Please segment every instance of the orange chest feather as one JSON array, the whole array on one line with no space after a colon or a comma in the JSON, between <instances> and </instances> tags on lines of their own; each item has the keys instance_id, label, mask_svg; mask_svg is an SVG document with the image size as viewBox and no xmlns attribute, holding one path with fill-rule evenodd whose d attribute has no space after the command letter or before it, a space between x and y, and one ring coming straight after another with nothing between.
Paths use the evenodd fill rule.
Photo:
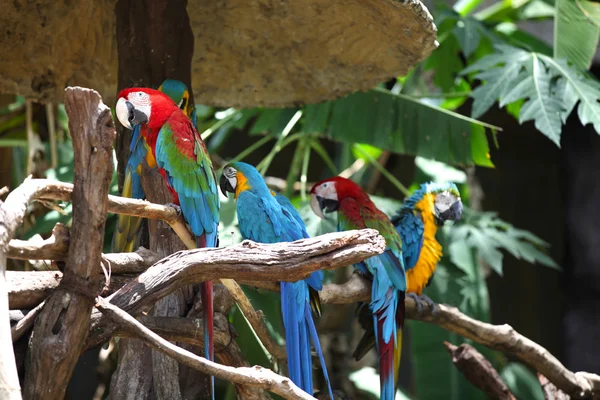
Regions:
<instances>
[{"instance_id":1,"label":"orange chest feather","mask_svg":"<svg viewBox=\"0 0 600 400\"><path fill-rule=\"evenodd\" d=\"M433 212L435 199L433 194L427 194L415 207L415 212L420 215L424 225L424 232L423 245L415 267L408 271L407 275L408 287L408 292L412 292L420 295L434 272L437 264L442 256L442 250L441 246L435 237L437 230Z\"/></svg>"},{"instance_id":2,"label":"orange chest feather","mask_svg":"<svg viewBox=\"0 0 600 400\"><path fill-rule=\"evenodd\" d=\"M237 199L241 192L242 192L251 188L247 178L241 173L238 171L236 175L237 180L237 184L235 190L235 199Z\"/></svg>"}]
</instances>

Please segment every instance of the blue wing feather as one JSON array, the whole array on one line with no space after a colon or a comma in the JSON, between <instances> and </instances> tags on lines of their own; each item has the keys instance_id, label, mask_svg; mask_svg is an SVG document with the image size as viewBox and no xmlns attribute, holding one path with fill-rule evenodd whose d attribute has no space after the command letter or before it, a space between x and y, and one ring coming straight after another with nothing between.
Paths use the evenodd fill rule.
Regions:
<instances>
[{"instance_id":1,"label":"blue wing feather","mask_svg":"<svg viewBox=\"0 0 600 400\"><path fill-rule=\"evenodd\" d=\"M309 394L312 394L313 387L312 372L311 340L319 355L331 398L333 398L329 380L309 305L310 300L308 286L318 286L323 284L318 279L318 275L312 276L304 280L296 282L281 282L281 306L285 330L286 342L286 349L288 357L288 372L291 380ZM246 189L239 194L237 200L237 212L240 231L244 238L264 243L272 243L292 241L308 237L305 226L298 213L289 201L274 198L270 194L262 197Z\"/></svg>"},{"instance_id":2,"label":"blue wing feather","mask_svg":"<svg viewBox=\"0 0 600 400\"><path fill-rule=\"evenodd\" d=\"M424 233L424 226L422 220L411 211L402 213L396 223L395 227L401 238L402 239L404 263L407 271L413 268L417 262L423 245Z\"/></svg>"},{"instance_id":3,"label":"blue wing feather","mask_svg":"<svg viewBox=\"0 0 600 400\"><path fill-rule=\"evenodd\" d=\"M205 154L196 154L202 149L198 142L197 132L192 129L191 122L186 117L184 121L175 121L179 124L189 124L185 126L190 137L186 137L187 141L179 141L179 144L184 143L189 146L194 146L194 151L197 159L189 159L181 154L181 150L177 148L177 144L169 122L165 123L158 134L155 150L156 160L158 167L166 171L167 181L178 195L180 204L184 218L189 225L194 235L199 236L206 235L206 243L208 247L216 247L219 216L219 198L215 175L211 165L207 165Z\"/></svg>"}]
</instances>

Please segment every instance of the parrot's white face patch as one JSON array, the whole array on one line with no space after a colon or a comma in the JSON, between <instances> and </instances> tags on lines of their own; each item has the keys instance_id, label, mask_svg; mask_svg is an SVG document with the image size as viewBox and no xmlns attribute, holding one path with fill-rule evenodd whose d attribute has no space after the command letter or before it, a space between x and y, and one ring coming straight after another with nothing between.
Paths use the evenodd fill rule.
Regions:
<instances>
[{"instance_id":1,"label":"parrot's white face patch","mask_svg":"<svg viewBox=\"0 0 600 400\"><path fill-rule=\"evenodd\" d=\"M148 121L150 120L151 112L151 104L150 97L147 93L139 91L141 92L131 92L128 96L129 101L135 108L137 110L144 113L147 117Z\"/></svg>"},{"instance_id":2,"label":"parrot's white face patch","mask_svg":"<svg viewBox=\"0 0 600 400\"><path fill-rule=\"evenodd\" d=\"M336 201L338 201L338 196L335 184L336 183L332 181L328 181L330 182L325 182L316 187L314 191L314 194L325 199Z\"/></svg>"},{"instance_id":3,"label":"parrot's white face patch","mask_svg":"<svg viewBox=\"0 0 600 400\"><path fill-rule=\"evenodd\" d=\"M138 119L137 123L149 121L151 113L151 104L150 97L147 93L139 91L141 92L133 92L128 95L127 98L119 98L116 105L115 110L118 119L123 126L129 129L133 129L132 124L133 119Z\"/></svg>"},{"instance_id":4,"label":"parrot's white face patch","mask_svg":"<svg viewBox=\"0 0 600 400\"><path fill-rule=\"evenodd\" d=\"M325 182L314 188L314 190L310 197L310 204L312 209L315 214L321 218L326 218L323 212L324 199L330 203L337 203L338 199L337 191L335 186L335 182L329 181L330 182Z\"/></svg>"}]
</instances>

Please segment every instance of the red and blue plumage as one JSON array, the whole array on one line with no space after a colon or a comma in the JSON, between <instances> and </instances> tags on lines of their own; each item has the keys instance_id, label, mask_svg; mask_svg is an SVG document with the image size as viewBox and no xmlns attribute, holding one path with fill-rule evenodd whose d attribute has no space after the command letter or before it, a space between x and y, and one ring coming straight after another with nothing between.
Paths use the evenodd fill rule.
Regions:
<instances>
[{"instance_id":1,"label":"red and blue plumage","mask_svg":"<svg viewBox=\"0 0 600 400\"><path fill-rule=\"evenodd\" d=\"M158 169L165 181L175 204L179 206L184 217L196 239L198 247L216 247L218 238L219 209L220 205L216 177L208 152L193 123L168 95L157 90L145 88L129 88L121 91L118 96L116 114L123 125L130 128L140 125L140 135L144 138L154 157ZM205 351L207 359L214 360L213 333L213 282L204 282L201 287L205 321ZM211 376L211 391L214 400L214 381Z\"/></svg>"},{"instance_id":2,"label":"red and blue plumage","mask_svg":"<svg viewBox=\"0 0 600 400\"><path fill-rule=\"evenodd\" d=\"M133 125L133 131L129 148L130 154L125 170L123 187L121 196L128 198L139 199L145 199L145 194L141 182L142 165L145 159L149 167L156 168L156 163L154 157L151 151L148 147L144 138L141 134L141 125ZM141 225L142 218L118 214L117 221L112 246L114 252L134 252L138 234ZM168 95L191 120L196 126L196 113L195 108L189 104L190 95L186 85L182 82L177 80L167 79L161 85L158 89Z\"/></svg>"},{"instance_id":3,"label":"red and blue plumage","mask_svg":"<svg viewBox=\"0 0 600 400\"><path fill-rule=\"evenodd\" d=\"M372 290L371 301L369 305L371 320L365 323L375 331L375 342L378 351L380 374L381 400L394 400L397 383L397 375L400 362L402 343L402 331L404 323L405 311L404 299L407 286L402 249L402 239L387 216L375 206L366 193L355 183L345 178L334 177L315 184L311 190L311 206L317 215L325 217L323 213L338 212L338 231L368 228L376 229L386 239L386 248L383 254L369 258L355 266L359 272L372 280ZM371 347L369 339L370 333L368 329L355 354L363 353Z\"/></svg>"},{"instance_id":4,"label":"red and blue plumage","mask_svg":"<svg viewBox=\"0 0 600 400\"><path fill-rule=\"evenodd\" d=\"M240 162L234 162L225 167L219 183L223 193L232 192L237 200L236 208L239 228L243 238L263 243L289 242L309 237L305 225L297 211L286 197L270 191L259 172L251 165ZM293 282L281 282L281 307L285 331L289 376L294 383L309 394L313 393L311 342L317 351L328 387L329 395L333 398L328 376L311 309L320 312L317 291L322 289L322 271L317 271L304 280ZM317 293L316 302L313 297Z\"/></svg>"}]
</instances>

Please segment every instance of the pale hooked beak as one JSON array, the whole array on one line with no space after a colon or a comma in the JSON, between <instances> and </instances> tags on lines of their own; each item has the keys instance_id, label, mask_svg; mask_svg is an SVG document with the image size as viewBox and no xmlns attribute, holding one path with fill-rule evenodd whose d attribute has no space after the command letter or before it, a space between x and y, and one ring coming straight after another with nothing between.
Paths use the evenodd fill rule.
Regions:
<instances>
[{"instance_id":1,"label":"pale hooked beak","mask_svg":"<svg viewBox=\"0 0 600 400\"><path fill-rule=\"evenodd\" d=\"M310 204L315 214L321 218L326 218L324 213L329 213L336 212L338 208L338 202L335 200L322 197L312 192L310 200Z\"/></svg>"},{"instance_id":2,"label":"pale hooked beak","mask_svg":"<svg viewBox=\"0 0 600 400\"><path fill-rule=\"evenodd\" d=\"M133 104L124 98L119 98L116 105L115 110L116 115L121 124L128 129L133 129L133 125L143 124L148 122L148 116L144 112L139 110L135 108Z\"/></svg>"}]
</instances>

